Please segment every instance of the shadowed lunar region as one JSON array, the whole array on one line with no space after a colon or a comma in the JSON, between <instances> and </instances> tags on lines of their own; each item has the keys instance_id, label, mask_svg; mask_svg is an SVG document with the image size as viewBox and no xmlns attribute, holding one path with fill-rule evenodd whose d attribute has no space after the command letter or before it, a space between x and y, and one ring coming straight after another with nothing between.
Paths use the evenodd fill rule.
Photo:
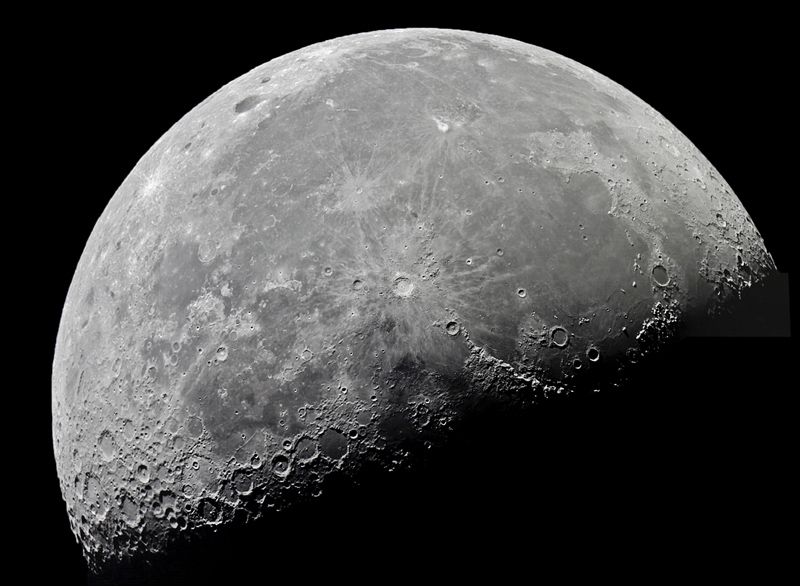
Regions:
<instances>
[{"instance_id":1,"label":"shadowed lunar region","mask_svg":"<svg viewBox=\"0 0 800 586\"><path fill-rule=\"evenodd\" d=\"M674 474L689 467L701 479L714 464L671 462L690 439L699 442L709 399L681 396L688 387L717 391L707 361L690 346L706 337L735 353L727 334L769 334L736 306L764 311L766 301L751 294L780 276L757 227L721 174L678 129L625 88L566 57L515 40L465 31L410 29L361 34L327 41L270 60L219 89L168 130L139 161L105 208L83 252L64 304L53 364L53 437L58 475L71 524L90 566L107 576L142 575L173 580L266 573L292 575L283 565L366 556L375 548L436 540L437 533L463 550L517 518L566 540L571 526L590 534L614 520L631 529L662 523L692 503ZM679 425L673 400L701 408Z\"/></svg>"}]
</instances>

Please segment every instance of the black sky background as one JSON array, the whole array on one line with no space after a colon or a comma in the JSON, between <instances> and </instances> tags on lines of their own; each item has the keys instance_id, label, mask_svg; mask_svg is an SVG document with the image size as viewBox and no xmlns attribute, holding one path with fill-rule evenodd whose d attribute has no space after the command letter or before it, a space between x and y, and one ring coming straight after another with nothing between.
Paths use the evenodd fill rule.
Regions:
<instances>
[{"instance_id":1,"label":"black sky background","mask_svg":"<svg viewBox=\"0 0 800 586\"><path fill-rule=\"evenodd\" d=\"M73 273L92 228L119 185L154 142L192 108L223 85L269 59L326 39L371 30L417 26L464 29L510 37L547 48L597 70L643 99L682 131L715 166L744 204L782 272L793 274L797 213L795 114L796 99L788 87L789 59L779 17L736 15L726 23L676 9L654 22L643 15L613 13L614 7L585 14L566 7L557 18L532 11L512 18L431 13L430 17L361 17L315 14L316 27L301 26L306 8L289 17L267 10L238 11L233 5L196 18L168 22L159 15L128 15L91 24L78 14L65 15L65 26L41 38L51 54L32 83L46 106L39 133L55 138L39 146L37 156L49 164L34 181L46 194L47 219L43 236L50 243L44 323L33 395L34 449L42 465L37 480L40 506L24 517L33 534L20 545L33 556L23 563L32 577L58 568L59 584L86 584L86 568L70 528L56 475L50 428L50 368L60 314ZM407 539L409 549L396 553L399 568L416 556L442 561L444 543L455 537L440 525L446 520L477 519L459 532L470 537L472 554L452 563L461 568L483 551L486 564L501 559L506 567L530 562L536 551L509 537L522 527L527 538L548 541L558 550L582 558L599 554L607 571L616 568L619 553L610 543L633 553L657 575L687 559L709 561L708 567L756 571L747 560L756 555L769 568L784 557L781 544L769 537L790 520L787 494L790 430L785 421L796 380L790 339L750 338L704 341L634 390L594 402L575 417L555 409L552 444L525 445L524 434L515 436L518 467L509 471L509 453L498 459L507 467L492 471L492 483L481 474L486 464L456 457L445 485L423 485L418 491L436 493L428 500L402 493L409 485L370 501L370 512L341 512L339 525L316 527L338 516L294 514L290 521L308 526L310 548L338 547L344 564L367 564L364 552L388 538L386 523L400 523L399 532L418 527ZM547 458L566 458L592 473L567 475L583 486L566 486L537 472L564 471ZM409 527L391 511L413 500L418 519ZM278 532L266 536L265 551L282 551L269 540L280 539ZM251 562L257 568L271 564L268 554ZM597 460L605 449L614 453L607 465ZM770 31L759 44L752 43L755 32ZM550 518L555 510L565 517L563 525ZM541 530L563 529L550 540ZM595 508L605 512L597 518L587 513Z\"/></svg>"}]
</instances>

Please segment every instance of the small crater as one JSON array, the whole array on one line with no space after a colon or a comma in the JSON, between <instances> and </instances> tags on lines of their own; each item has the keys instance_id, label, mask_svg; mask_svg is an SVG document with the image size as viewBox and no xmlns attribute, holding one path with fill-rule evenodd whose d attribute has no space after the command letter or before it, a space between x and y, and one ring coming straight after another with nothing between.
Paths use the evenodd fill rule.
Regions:
<instances>
[{"instance_id":1,"label":"small crater","mask_svg":"<svg viewBox=\"0 0 800 586\"><path fill-rule=\"evenodd\" d=\"M208 522L214 522L218 521L219 515L219 506L211 500L206 498L201 501L198 511L201 517Z\"/></svg>"},{"instance_id":2,"label":"small crater","mask_svg":"<svg viewBox=\"0 0 800 586\"><path fill-rule=\"evenodd\" d=\"M188 418L186 423L187 431L190 437L195 438L199 437L202 433L203 429L203 425L202 420L196 416L192 416Z\"/></svg>"},{"instance_id":3,"label":"small crater","mask_svg":"<svg viewBox=\"0 0 800 586\"><path fill-rule=\"evenodd\" d=\"M502 248L498 248L496 252L497 256L501 256L501 258L504 254L504 252Z\"/></svg>"},{"instance_id":4,"label":"small crater","mask_svg":"<svg viewBox=\"0 0 800 586\"><path fill-rule=\"evenodd\" d=\"M355 280L354 280L352 284L352 288L355 290L361 290L363 287L363 283L361 280L357 279Z\"/></svg>"},{"instance_id":5,"label":"small crater","mask_svg":"<svg viewBox=\"0 0 800 586\"><path fill-rule=\"evenodd\" d=\"M449 124L448 124L442 120L439 119L434 117L435 118L433 118L440 132L444 133L448 132L450 128Z\"/></svg>"},{"instance_id":6,"label":"small crater","mask_svg":"<svg viewBox=\"0 0 800 586\"><path fill-rule=\"evenodd\" d=\"M527 296L527 292L526 289L522 288L520 288L517 290L517 294L520 298L524 298Z\"/></svg>"},{"instance_id":7,"label":"small crater","mask_svg":"<svg viewBox=\"0 0 800 586\"><path fill-rule=\"evenodd\" d=\"M397 296L402 297L409 297L412 293L414 289L414 285L410 279L406 277L400 277L395 280L394 285L394 291Z\"/></svg>"},{"instance_id":8,"label":"small crater","mask_svg":"<svg viewBox=\"0 0 800 586\"><path fill-rule=\"evenodd\" d=\"M567 332L562 326L557 326L552 328L550 333L552 342L555 346L560 347L564 347L567 345L569 337Z\"/></svg>"},{"instance_id":9,"label":"small crater","mask_svg":"<svg viewBox=\"0 0 800 586\"><path fill-rule=\"evenodd\" d=\"M143 484L149 483L150 475L147 465L142 464L137 468L136 475L137 480Z\"/></svg>"},{"instance_id":10,"label":"small crater","mask_svg":"<svg viewBox=\"0 0 800 586\"><path fill-rule=\"evenodd\" d=\"M151 366L146 370L145 375L146 379L148 382L152 382L156 380L157 376L157 369L155 366Z\"/></svg>"},{"instance_id":11,"label":"small crater","mask_svg":"<svg viewBox=\"0 0 800 586\"><path fill-rule=\"evenodd\" d=\"M105 461L109 461L113 459L116 451L115 441L110 431L104 430L100 435L98 443L102 456Z\"/></svg>"},{"instance_id":12,"label":"small crater","mask_svg":"<svg viewBox=\"0 0 800 586\"><path fill-rule=\"evenodd\" d=\"M217 243L212 239L208 239L199 245L198 254L199 260L204 263L210 262L216 257L217 251Z\"/></svg>"},{"instance_id":13,"label":"small crater","mask_svg":"<svg viewBox=\"0 0 800 586\"><path fill-rule=\"evenodd\" d=\"M280 477L284 477L288 476L291 470L290 462L288 457L282 454L279 454L274 457L272 461L272 470L276 475Z\"/></svg>"},{"instance_id":14,"label":"small crater","mask_svg":"<svg viewBox=\"0 0 800 586\"><path fill-rule=\"evenodd\" d=\"M669 282L669 276L667 272L666 268L661 265L656 265L653 269L652 273L655 281L658 285L662 286L666 286Z\"/></svg>"},{"instance_id":15,"label":"small crater","mask_svg":"<svg viewBox=\"0 0 800 586\"><path fill-rule=\"evenodd\" d=\"M307 462L315 458L318 453L317 443L313 440L309 438L301 438L297 443L295 451L296 457L300 462Z\"/></svg>"},{"instance_id":16,"label":"small crater","mask_svg":"<svg viewBox=\"0 0 800 586\"><path fill-rule=\"evenodd\" d=\"M446 330L449 335L453 336L457 335L460 329L458 324L454 321L452 321L446 324Z\"/></svg>"},{"instance_id":17,"label":"small crater","mask_svg":"<svg viewBox=\"0 0 800 586\"><path fill-rule=\"evenodd\" d=\"M249 470L236 470L232 477L232 483L235 490L242 495L248 495L252 492L254 485L252 474ZM288 465L288 459L287 461L287 467Z\"/></svg>"},{"instance_id":18,"label":"small crater","mask_svg":"<svg viewBox=\"0 0 800 586\"><path fill-rule=\"evenodd\" d=\"M323 273L325 277L329 277L332 275L333 271L331 267L325 267L323 271Z\"/></svg>"},{"instance_id":19,"label":"small crater","mask_svg":"<svg viewBox=\"0 0 800 586\"><path fill-rule=\"evenodd\" d=\"M600 354L598 349L592 346L587 349L586 355L588 359L592 362L596 362L600 359Z\"/></svg>"},{"instance_id":20,"label":"small crater","mask_svg":"<svg viewBox=\"0 0 800 586\"><path fill-rule=\"evenodd\" d=\"M235 106L235 111L237 114L246 112L252 109L260 103L263 99L261 96L252 95L245 98L239 102Z\"/></svg>"}]
</instances>

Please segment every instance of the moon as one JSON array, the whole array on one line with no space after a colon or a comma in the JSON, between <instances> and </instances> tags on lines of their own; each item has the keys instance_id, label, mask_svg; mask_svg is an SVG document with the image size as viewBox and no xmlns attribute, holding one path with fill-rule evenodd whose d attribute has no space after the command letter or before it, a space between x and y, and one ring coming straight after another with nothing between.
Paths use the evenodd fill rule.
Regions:
<instances>
[{"instance_id":1,"label":"moon","mask_svg":"<svg viewBox=\"0 0 800 586\"><path fill-rule=\"evenodd\" d=\"M158 141L119 188L90 239L66 301L54 367L54 433L62 490L88 559L99 566L157 554L189 534L233 524L235 515L257 517L323 491L328 475L357 477L365 467L402 468L420 452L443 444L476 413L524 410L545 400L612 388L632 372L631 365L661 351L661 342L718 310L726 295L753 285L776 269L752 223L723 178L678 130L619 86L563 58L511 41L452 31L397 31L332 42L269 62L232 83L195 109Z\"/></svg>"}]
</instances>

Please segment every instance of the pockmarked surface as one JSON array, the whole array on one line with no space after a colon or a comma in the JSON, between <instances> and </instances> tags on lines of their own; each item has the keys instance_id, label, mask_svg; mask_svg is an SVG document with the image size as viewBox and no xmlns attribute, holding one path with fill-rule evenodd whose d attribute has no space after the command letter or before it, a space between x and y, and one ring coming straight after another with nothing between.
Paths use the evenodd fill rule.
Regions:
<instances>
[{"instance_id":1,"label":"pockmarked surface","mask_svg":"<svg viewBox=\"0 0 800 586\"><path fill-rule=\"evenodd\" d=\"M72 282L60 324L53 370L53 432L58 473L74 530L93 566L154 555L179 539L241 519L247 520L319 493L331 471L355 475L368 464L392 470L407 464L429 447L442 445L463 420L491 407L519 411L547 398L613 387L658 351L660 345L716 314L729 299L776 270L760 236L731 188L687 138L644 102L598 73L546 50L504 38L460 31L410 29L355 35L308 47L264 64L221 89L185 116L150 149L119 188L92 233Z\"/></svg>"}]
</instances>

